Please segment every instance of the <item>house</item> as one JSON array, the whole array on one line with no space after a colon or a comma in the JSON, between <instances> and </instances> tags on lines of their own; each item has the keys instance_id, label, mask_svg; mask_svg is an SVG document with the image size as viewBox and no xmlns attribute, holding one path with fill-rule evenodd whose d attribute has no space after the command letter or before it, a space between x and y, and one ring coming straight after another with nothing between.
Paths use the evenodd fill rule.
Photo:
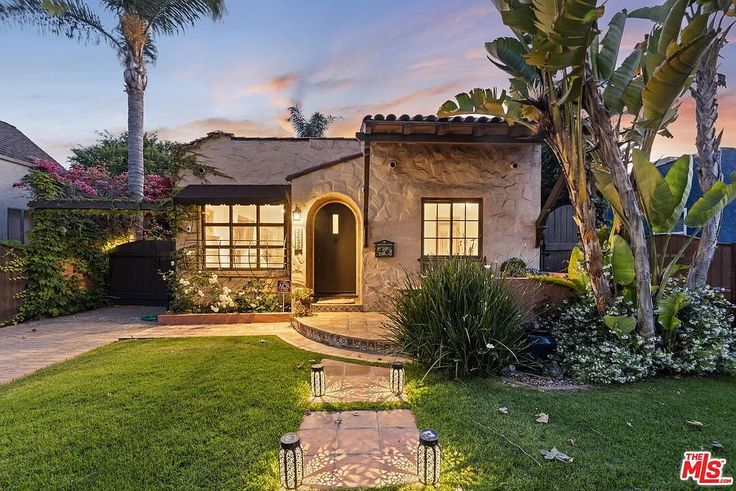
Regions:
<instances>
[{"instance_id":1,"label":"house","mask_svg":"<svg viewBox=\"0 0 736 491\"><path fill-rule=\"evenodd\" d=\"M54 162L56 161L13 125L0 120L0 240L16 240L25 243L27 232L31 229L32 223L27 205L28 201L23 189L14 187L33 167L32 157Z\"/></svg>"},{"instance_id":2,"label":"house","mask_svg":"<svg viewBox=\"0 0 736 491\"><path fill-rule=\"evenodd\" d=\"M449 256L468 256L487 263L499 262L511 257L522 257L531 267L539 267L539 250L535 245L535 222L540 212L541 141L522 126L511 126L497 118L447 118L367 115L355 138L251 138L216 131L191 144L203 167L183 178L183 188L175 198L176 205L190 211L176 244L195 253L199 266L235 283L253 278L290 279L292 285L312 288L320 300L350 304L352 310L379 310L386 306L387 294L400 287L406 271L418 271L426 262Z\"/></svg>"},{"instance_id":3,"label":"house","mask_svg":"<svg viewBox=\"0 0 736 491\"><path fill-rule=\"evenodd\" d=\"M718 239L719 243L736 243L736 202L733 202L724 209ZM721 148L721 162L722 174L721 179L728 182L732 174L736 172L736 148L731 147ZM688 210L692 205L702 194L697 172L699 161L698 155L693 155L694 167L694 172L691 191L686 204L684 215L686 215ZM662 174L666 174L671 167L675 159L674 157L662 159L656 163ZM675 228L675 233L686 235L694 233L695 231L686 227L683 220L680 220Z\"/></svg>"}]
</instances>

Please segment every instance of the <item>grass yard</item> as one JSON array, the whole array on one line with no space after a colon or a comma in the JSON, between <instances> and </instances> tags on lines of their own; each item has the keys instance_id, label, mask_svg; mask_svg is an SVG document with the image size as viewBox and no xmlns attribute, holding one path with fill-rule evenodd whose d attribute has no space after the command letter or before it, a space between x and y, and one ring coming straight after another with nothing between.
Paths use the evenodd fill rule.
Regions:
<instances>
[{"instance_id":1,"label":"grass yard","mask_svg":"<svg viewBox=\"0 0 736 491\"><path fill-rule=\"evenodd\" d=\"M307 407L309 360L320 356L291 347L276 338L222 338L123 341L0 387L0 489L17 488L131 489L154 488L273 489L277 486L276 454L279 435L296 429ZM676 479L682 453L717 440L726 447L717 454L728 459L726 475L736 475L735 378L666 380L569 394L549 394L505 387L495 380L481 380L459 383L429 377L422 386L416 383L419 373L410 371L409 398L420 425L438 428L445 455L443 482L446 489L643 489L683 487ZM544 461L538 449L556 447L575 458L571 464ZM686 419L701 421L706 425L700 432L687 424ZM534 421L539 412L550 414L549 424ZM542 466L505 439L501 434L530 453ZM497 411L503 405L510 409L506 416ZM577 440L574 448L567 440Z\"/></svg>"}]
</instances>

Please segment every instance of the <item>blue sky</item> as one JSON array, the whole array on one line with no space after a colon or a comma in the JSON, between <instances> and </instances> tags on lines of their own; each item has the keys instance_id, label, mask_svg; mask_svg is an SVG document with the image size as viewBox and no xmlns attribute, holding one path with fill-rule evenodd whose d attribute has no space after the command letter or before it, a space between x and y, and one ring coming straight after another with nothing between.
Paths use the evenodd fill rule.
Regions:
<instances>
[{"instance_id":1,"label":"blue sky","mask_svg":"<svg viewBox=\"0 0 736 491\"><path fill-rule=\"evenodd\" d=\"M245 136L291 135L286 119L286 107L300 101L308 113L315 110L342 116L329 131L332 136L353 136L363 115L379 113L432 113L453 94L478 86L507 86L506 77L485 59L484 42L506 33L490 0L378 0L364 1L230 0L226 17L218 23L203 21L184 35L158 39L159 61L150 68L146 104L146 128L168 138L187 142L217 128ZM49 35L39 35L35 29L0 26L0 63L6 76L0 77L0 119L16 125L56 158L64 162L71 146L93 142L98 130L121 131L126 125L126 99L123 87L121 65L108 45L85 45ZM672 127L677 139L659 143L654 156L692 151L694 138L691 101L685 100L679 121ZM736 122L736 99L731 91L722 92L722 120ZM640 5L642 0L608 0L607 17L619 9ZM630 47L646 30L646 24L633 22L626 31ZM723 137L726 145L736 145L736 133L727 130ZM726 59L734 59L735 51L731 45L725 49Z\"/></svg>"}]
</instances>

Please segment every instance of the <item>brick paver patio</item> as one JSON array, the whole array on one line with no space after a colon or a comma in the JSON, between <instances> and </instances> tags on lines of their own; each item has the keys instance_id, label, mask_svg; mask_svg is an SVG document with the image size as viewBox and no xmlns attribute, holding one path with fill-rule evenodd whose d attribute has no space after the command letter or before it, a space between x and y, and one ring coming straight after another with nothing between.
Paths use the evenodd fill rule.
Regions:
<instances>
[{"instance_id":1,"label":"brick paver patio","mask_svg":"<svg viewBox=\"0 0 736 491\"><path fill-rule=\"evenodd\" d=\"M162 313L162 308L154 307L126 306L100 309L75 315L31 322L0 328L0 383L5 383L55 363L61 362L103 345L113 342L122 337L133 335L151 326L152 322L146 322L139 319L142 315Z\"/></svg>"},{"instance_id":2,"label":"brick paver patio","mask_svg":"<svg viewBox=\"0 0 736 491\"><path fill-rule=\"evenodd\" d=\"M119 306L51 319L36 321L0 328L0 385L56 363L61 362L120 339L138 339L201 336L259 336L274 335L296 347L325 355L386 363L392 361L394 357L359 352L327 346L303 337L286 323L176 326L159 326L152 322L145 322L140 319L142 315L162 313L164 309L159 307Z\"/></svg>"}]
</instances>

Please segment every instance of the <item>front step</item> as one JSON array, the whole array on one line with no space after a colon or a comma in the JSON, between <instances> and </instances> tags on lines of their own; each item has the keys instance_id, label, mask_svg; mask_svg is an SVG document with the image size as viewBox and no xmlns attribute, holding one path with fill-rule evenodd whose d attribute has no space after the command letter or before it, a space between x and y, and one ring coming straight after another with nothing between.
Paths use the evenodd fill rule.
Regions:
<instances>
[{"instance_id":1,"label":"front step","mask_svg":"<svg viewBox=\"0 0 736 491\"><path fill-rule=\"evenodd\" d=\"M354 303L344 303L322 302L317 302L312 304L312 308L313 312L363 312L363 305Z\"/></svg>"}]
</instances>

